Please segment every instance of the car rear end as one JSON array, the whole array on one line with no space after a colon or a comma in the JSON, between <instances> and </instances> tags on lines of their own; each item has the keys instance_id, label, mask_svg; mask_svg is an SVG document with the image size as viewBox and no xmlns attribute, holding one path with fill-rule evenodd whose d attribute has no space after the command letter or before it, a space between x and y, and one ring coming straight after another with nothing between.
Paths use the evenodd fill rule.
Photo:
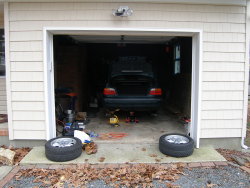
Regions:
<instances>
[{"instance_id":1,"label":"car rear end","mask_svg":"<svg viewBox=\"0 0 250 188\"><path fill-rule=\"evenodd\" d=\"M111 77L109 82L104 89L103 93L104 97L103 96L104 107L108 109L116 109L118 108L123 110L146 111L157 110L161 104L161 100L162 92L161 88L157 87L156 79L152 76L133 72L134 73L124 74Z\"/></svg>"}]
</instances>

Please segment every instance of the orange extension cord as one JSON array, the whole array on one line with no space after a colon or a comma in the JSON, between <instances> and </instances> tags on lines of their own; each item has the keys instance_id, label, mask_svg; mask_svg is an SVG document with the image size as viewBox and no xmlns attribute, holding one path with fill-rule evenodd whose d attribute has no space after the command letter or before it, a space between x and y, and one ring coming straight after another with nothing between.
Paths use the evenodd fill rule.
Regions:
<instances>
[{"instance_id":1,"label":"orange extension cord","mask_svg":"<svg viewBox=\"0 0 250 188\"><path fill-rule=\"evenodd\" d=\"M99 139L106 140L114 140L121 139L129 135L127 133L115 132L111 132L109 133L101 133L99 137Z\"/></svg>"}]
</instances>

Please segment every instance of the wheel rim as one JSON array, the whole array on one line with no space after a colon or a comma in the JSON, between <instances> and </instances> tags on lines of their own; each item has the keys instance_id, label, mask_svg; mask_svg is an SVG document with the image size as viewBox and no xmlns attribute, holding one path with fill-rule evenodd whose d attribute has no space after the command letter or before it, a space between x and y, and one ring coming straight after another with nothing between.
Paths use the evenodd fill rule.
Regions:
<instances>
[{"instance_id":1,"label":"wheel rim","mask_svg":"<svg viewBox=\"0 0 250 188\"><path fill-rule=\"evenodd\" d=\"M179 144L185 144L189 142L189 139L187 137L179 135L169 135L165 137L165 140L170 143Z\"/></svg>"},{"instance_id":2,"label":"wheel rim","mask_svg":"<svg viewBox=\"0 0 250 188\"><path fill-rule=\"evenodd\" d=\"M58 138L51 142L51 145L54 147L69 147L75 144L76 144L76 140L72 138Z\"/></svg>"}]
</instances>

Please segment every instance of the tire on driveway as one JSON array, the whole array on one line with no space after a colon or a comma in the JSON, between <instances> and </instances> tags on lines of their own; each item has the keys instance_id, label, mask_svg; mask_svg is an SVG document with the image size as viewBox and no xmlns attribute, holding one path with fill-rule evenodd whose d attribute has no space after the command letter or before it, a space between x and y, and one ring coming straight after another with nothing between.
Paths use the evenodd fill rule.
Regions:
<instances>
[{"instance_id":1,"label":"tire on driveway","mask_svg":"<svg viewBox=\"0 0 250 188\"><path fill-rule=\"evenodd\" d=\"M192 154L194 150L194 140L190 137L186 135L177 133L173 133L171 134L166 134L161 136L159 140L159 150L164 154L174 157L186 157L192 155Z\"/></svg>"},{"instance_id":2,"label":"tire on driveway","mask_svg":"<svg viewBox=\"0 0 250 188\"><path fill-rule=\"evenodd\" d=\"M48 159L52 161L60 162L69 161L75 159L81 155L82 151L82 144L81 140L75 137L70 137L64 136L66 137L60 137L54 138L48 141L45 145L45 154Z\"/></svg>"}]
</instances>

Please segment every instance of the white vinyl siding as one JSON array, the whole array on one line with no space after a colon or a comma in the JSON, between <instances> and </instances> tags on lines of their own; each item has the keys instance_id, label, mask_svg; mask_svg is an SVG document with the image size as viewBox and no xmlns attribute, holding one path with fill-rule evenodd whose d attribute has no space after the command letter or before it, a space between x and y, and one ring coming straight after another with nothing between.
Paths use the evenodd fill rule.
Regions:
<instances>
[{"instance_id":1,"label":"white vinyl siding","mask_svg":"<svg viewBox=\"0 0 250 188\"><path fill-rule=\"evenodd\" d=\"M29 120L22 121L18 120L19 121L13 121L13 129L16 131L31 131L29 130L36 131L45 131L44 126L43 126L45 122L43 121L38 121L40 120L34 121L35 120L31 121L27 121Z\"/></svg>"},{"instance_id":2,"label":"white vinyl siding","mask_svg":"<svg viewBox=\"0 0 250 188\"><path fill-rule=\"evenodd\" d=\"M26 51L30 52L35 51L42 51L42 41L14 41L10 42L10 50L14 52L21 52Z\"/></svg>"},{"instance_id":3,"label":"white vinyl siding","mask_svg":"<svg viewBox=\"0 0 250 188\"><path fill-rule=\"evenodd\" d=\"M205 91L233 91L231 90L238 91L242 91L244 90L244 86L243 82L238 82L234 81L236 82L229 81L231 82L216 81L214 82L204 81L202 87L203 85L202 90Z\"/></svg>"},{"instance_id":4,"label":"white vinyl siding","mask_svg":"<svg viewBox=\"0 0 250 188\"><path fill-rule=\"evenodd\" d=\"M14 128L14 135L13 135L15 139L19 139L21 140L25 139L25 140L29 139L44 140L46 136L45 133L47 131L41 130L33 130L32 126L31 128L28 132L27 129L21 130L15 130Z\"/></svg>"},{"instance_id":5,"label":"white vinyl siding","mask_svg":"<svg viewBox=\"0 0 250 188\"><path fill-rule=\"evenodd\" d=\"M24 102L18 101L20 102L13 102L12 105L12 109L15 111L43 111L45 110L44 106L44 102L33 102L35 101L29 102Z\"/></svg>"},{"instance_id":6,"label":"white vinyl siding","mask_svg":"<svg viewBox=\"0 0 250 188\"><path fill-rule=\"evenodd\" d=\"M201 138L219 138L223 137L221 138L236 137L241 137L241 128L237 129L233 128L227 129L223 128L225 129L217 129L219 128L214 129L208 128L210 129L202 129L201 132Z\"/></svg>"},{"instance_id":7,"label":"white vinyl siding","mask_svg":"<svg viewBox=\"0 0 250 188\"><path fill-rule=\"evenodd\" d=\"M43 50L42 45L43 35L42 31L44 27L109 27L134 28L199 29L203 30L203 58L202 89L201 138L230 137L241 137L244 91L245 43L246 33L245 26L246 8L241 6L192 5L188 4L126 3L126 5L133 9L134 13L131 17L125 18L120 18L112 16L112 10L120 6L120 3L10 3L9 10L10 61L11 73L10 78L11 82L13 122L14 136L15 139L45 139L45 123L44 108L40 105L44 105L43 82ZM24 134L29 131L29 135Z\"/></svg>"}]
</instances>

